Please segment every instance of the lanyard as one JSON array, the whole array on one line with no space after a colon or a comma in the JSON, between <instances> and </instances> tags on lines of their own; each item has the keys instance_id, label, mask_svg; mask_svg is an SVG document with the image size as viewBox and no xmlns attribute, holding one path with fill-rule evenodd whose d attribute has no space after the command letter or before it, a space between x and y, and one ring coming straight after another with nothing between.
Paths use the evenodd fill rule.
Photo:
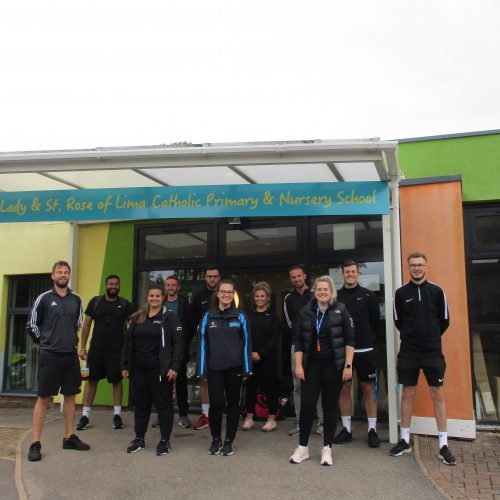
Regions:
<instances>
[{"instance_id":1,"label":"lanyard","mask_svg":"<svg viewBox=\"0 0 500 500\"><path fill-rule=\"evenodd\" d=\"M319 338L321 326L325 316L326 312L322 313L321 314L321 320L319 317L320 313L320 309L318 307L317 312L316 324L317 332L317 343L316 348L317 352L321 352L320 342L320 338Z\"/></svg>"}]
</instances>

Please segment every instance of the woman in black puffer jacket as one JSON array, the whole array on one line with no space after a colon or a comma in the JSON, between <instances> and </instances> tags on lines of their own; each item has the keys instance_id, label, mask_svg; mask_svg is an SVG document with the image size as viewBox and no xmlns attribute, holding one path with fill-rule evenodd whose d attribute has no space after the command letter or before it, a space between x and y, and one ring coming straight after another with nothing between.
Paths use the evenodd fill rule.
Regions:
<instances>
[{"instance_id":1,"label":"woman in black puffer jacket","mask_svg":"<svg viewBox=\"0 0 500 500\"><path fill-rule=\"evenodd\" d=\"M311 430L315 408L321 392L324 417L324 445L321 458L321 465L332 465L331 449L336 425L336 410L343 381L352 380L352 362L354 354L354 329L352 319L344 304L335 301L337 296L331 276L320 276L314 283L314 298L308 305L301 309L294 325L296 375L301 381L301 406L299 422L299 445L289 460L293 463L299 463L309 458L308 441Z\"/></svg>"}]
</instances>

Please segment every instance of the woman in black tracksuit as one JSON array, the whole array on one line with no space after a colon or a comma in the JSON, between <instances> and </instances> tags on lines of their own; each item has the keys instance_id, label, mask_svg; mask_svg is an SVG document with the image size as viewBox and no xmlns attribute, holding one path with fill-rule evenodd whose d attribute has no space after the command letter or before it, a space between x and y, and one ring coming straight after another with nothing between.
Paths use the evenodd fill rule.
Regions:
<instances>
[{"instance_id":1,"label":"woman in black tracksuit","mask_svg":"<svg viewBox=\"0 0 500 500\"><path fill-rule=\"evenodd\" d=\"M255 285L252 293L253 301L253 309L248 315L252 336L252 344L253 376L248 380L246 388L246 403L247 413L246 418L242 426L242 430L247 431L256 427L253 419L258 389L262 389L266 395L269 414L267 421L261 429L264 433L276 430L276 415L278 404L278 386L277 371L278 359L277 348L281 327L281 322L278 316L269 309L271 298L271 286L266 282L260 282Z\"/></svg>"},{"instance_id":2,"label":"woman in black tracksuit","mask_svg":"<svg viewBox=\"0 0 500 500\"><path fill-rule=\"evenodd\" d=\"M208 386L210 406L209 413L210 428L212 436L212 443L209 449L209 454L214 455L221 453L226 456L234 454L233 443L239 422L242 379L251 375L252 365L252 352L250 331L247 318L244 312L235 307L234 297L234 283L229 280L221 280L218 284L213 295L212 307L203 315L198 328L198 377L208 380ZM221 438L222 413L227 404L226 435L223 445Z\"/></svg>"},{"instance_id":3,"label":"woman in black tracksuit","mask_svg":"<svg viewBox=\"0 0 500 500\"><path fill-rule=\"evenodd\" d=\"M135 453L145 447L145 439L153 401L158 412L160 427L161 439L157 446L157 455L165 455L169 451L174 412L172 400L173 384L183 360L184 348L182 327L176 315L166 309L163 305L163 287L159 285L149 287L146 305L131 316L129 327L125 337L121 361L123 378L130 376L135 398L134 428L135 438L127 449L127 453Z\"/></svg>"},{"instance_id":4,"label":"woman in black tracksuit","mask_svg":"<svg viewBox=\"0 0 500 500\"><path fill-rule=\"evenodd\" d=\"M300 310L294 326L296 375L301 381L301 408L299 422L299 445L289 460L292 463L299 463L309 458L308 444L314 413L320 393L322 394L322 403L324 415L324 445L321 456L321 465L332 465L331 447L333 442L336 420L336 410L343 381L352 380L352 362L354 354L354 328L352 319L344 304L335 301L337 296L331 276L320 276L314 283L314 298L310 303Z\"/></svg>"}]
</instances>

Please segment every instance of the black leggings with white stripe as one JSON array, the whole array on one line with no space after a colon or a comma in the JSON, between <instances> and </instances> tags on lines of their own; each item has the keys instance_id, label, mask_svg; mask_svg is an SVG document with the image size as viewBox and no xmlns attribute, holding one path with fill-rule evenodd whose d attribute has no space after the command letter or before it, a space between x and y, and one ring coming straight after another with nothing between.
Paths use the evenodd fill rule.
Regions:
<instances>
[{"instance_id":1,"label":"black leggings with white stripe","mask_svg":"<svg viewBox=\"0 0 500 500\"><path fill-rule=\"evenodd\" d=\"M222 416L224 410L227 405L226 434L226 440L234 440L237 430L240 413L240 403L242 382L241 367L227 369L222 371L207 371L210 408L209 409L209 420L211 432L213 438L221 438Z\"/></svg>"}]
</instances>

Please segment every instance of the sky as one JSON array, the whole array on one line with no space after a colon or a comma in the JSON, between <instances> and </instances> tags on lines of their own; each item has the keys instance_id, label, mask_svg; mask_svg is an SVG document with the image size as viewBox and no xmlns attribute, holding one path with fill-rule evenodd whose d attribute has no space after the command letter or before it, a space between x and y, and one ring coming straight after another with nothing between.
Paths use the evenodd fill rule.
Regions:
<instances>
[{"instance_id":1,"label":"sky","mask_svg":"<svg viewBox=\"0 0 500 500\"><path fill-rule=\"evenodd\" d=\"M320 139L403 138L500 129L500 3L496 0L362 0L251 0L119 0L2 0L0 7L0 152L168 144L177 142L206 143Z\"/></svg>"}]
</instances>

